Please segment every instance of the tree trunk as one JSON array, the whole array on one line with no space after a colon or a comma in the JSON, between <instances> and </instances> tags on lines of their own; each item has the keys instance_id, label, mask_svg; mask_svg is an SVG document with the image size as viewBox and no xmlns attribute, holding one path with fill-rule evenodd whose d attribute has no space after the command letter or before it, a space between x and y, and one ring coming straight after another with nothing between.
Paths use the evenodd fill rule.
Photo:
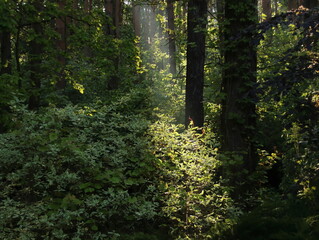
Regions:
<instances>
[{"instance_id":1,"label":"tree trunk","mask_svg":"<svg viewBox=\"0 0 319 240\"><path fill-rule=\"evenodd\" d=\"M105 0L105 6L106 14L108 18L108 22L109 21L106 27L106 34L108 35L112 35L117 38L119 37L119 31L122 20L122 15L121 13L122 9L122 5L121 0Z\"/></svg>"},{"instance_id":2,"label":"tree trunk","mask_svg":"<svg viewBox=\"0 0 319 240\"><path fill-rule=\"evenodd\" d=\"M92 9L92 6L93 0L85 0L84 3L84 12L86 13L90 13Z\"/></svg>"},{"instance_id":3,"label":"tree trunk","mask_svg":"<svg viewBox=\"0 0 319 240\"><path fill-rule=\"evenodd\" d=\"M270 19L272 15L271 0L262 0L262 12L266 17L265 19L266 21Z\"/></svg>"},{"instance_id":4,"label":"tree trunk","mask_svg":"<svg viewBox=\"0 0 319 240\"><path fill-rule=\"evenodd\" d=\"M67 46L67 17L63 16L61 16L56 19L56 30L59 36L59 38L56 42L56 46L59 52L58 53L58 57L57 59L60 64L61 70L59 76L59 78L56 84L57 89L64 89L66 86L66 80L64 72L64 68L66 64L66 57L65 57ZM65 2L66 1L62 0L58 2L59 8L62 12L64 10L65 6Z\"/></svg>"},{"instance_id":5,"label":"tree trunk","mask_svg":"<svg viewBox=\"0 0 319 240\"><path fill-rule=\"evenodd\" d=\"M30 43L30 81L31 93L29 98L28 107L31 110L35 110L39 108L40 104L40 99L41 77L41 59L42 51L43 45L42 47L41 39L43 35L42 27L40 23L34 23L33 22L32 27L36 35L36 36Z\"/></svg>"},{"instance_id":6,"label":"tree trunk","mask_svg":"<svg viewBox=\"0 0 319 240\"><path fill-rule=\"evenodd\" d=\"M120 34L120 26L122 22L122 5L121 0L105 0L105 8L108 21L107 25L105 27L105 31L106 35L109 35L115 38L119 38ZM110 77L110 79L108 83L108 88L109 90L113 90L118 89L120 82L120 80L117 73L119 68L119 63L120 61L119 56L115 56L113 60L114 66L115 66L115 70L114 74Z\"/></svg>"},{"instance_id":7,"label":"tree trunk","mask_svg":"<svg viewBox=\"0 0 319 240\"><path fill-rule=\"evenodd\" d=\"M288 0L287 5L288 10L291 10L299 8L299 6L303 6L303 7L311 9L312 8L318 7L319 3L318 4L318 0Z\"/></svg>"},{"instance_id":8,"label":"tree trunk","mask_svg":"<svg viewBox=\"0 0 319 240\"><path fill-rule=\"evenodd\" d=\"M256 23L258 19L257 4L257 0L247 0L243 1L233 0L227 0L225 3L225 21L223 29L225 46L224 53L224 70L222 84L222 91L224 98L222 102L221 127L222 152L236 154L242 157L245 162L243 166L250 172L254 170L256 165L256 155L253 142L256 121L255 112L255 104L253 103L252 86L256 81L256 48L251 43L251 36L244 35L237 39L238 34L249 26Z\"/></svg>"},{"instance_id":9,"label":"tree trunk","mask_svg":"<svg viewBox=\"0 0 319 240\"><path fill-rule=\"evenodd\" d=\"M168 30L169 52L169 56L170 72L174 75L176 75L176 58L175 54L176 54L175 34L175 27L174 20L175 22L174 7L174 0L167 0L167 20L168 18L167 24Z\"/></svg>"},{"instance_id":10,"label":"tree trunk","mask_svg":"<svg viewBox=\"0 0 319 240\"><path fill-rule=\"evenodd\" d=\"M5 74L3 73L11 74L12 69L12 65L11 60L12 62L11 55L11 35L9 31L3 31L1 34L1 67L0 74Z\"/></svg>"},{"instance_id":11,"label":"tree trunk","mask_svg":"<svg viewBox=\"0 0 319 240\"><path fill-rule=\"evenodd\" d=\"M301 0L300 3L300 5L302 5L306 8L310 8L308 9L314 8L318 6L318 0Z\"/></svg>"},{"instance_id":12,"label":"tree trunk","mask_svg":"<svg viewBox=\"0 0 319 240\"><path fill-rule=\"evenodd\" d=\"M203 94L204 76L205 48L205 40L207 20L207 0L190 0L188 3L188 7L187 28L188 32L187 49L187 65L186 88L186 98L185 121L187 127L191 121L195 125L193 126L202 127L204 123Z\"/></svg>"},{"instance_id":13,"label":"tree trunk","mask_svg":"<svg viewBox=\"0 0 319 240\"><path fill-rule=\"evenodd\" d=\"M297 9L300 5L300 0L288 0L287 5L288 10L290 10Z\"/></svg>"},{"instance_id":14,"label":"tree trunk","mask_svg":"<svg viewBox=\"0 0 319 240\"><path fill-rule=\"evenodd\" d=\"M134 31L136 36L140 38L141 36L141 24L140 20L141 16L140 11L140 6L138 5L134 5L132 10L133 12L133 25Z\"/></svg>"}]
</instances>

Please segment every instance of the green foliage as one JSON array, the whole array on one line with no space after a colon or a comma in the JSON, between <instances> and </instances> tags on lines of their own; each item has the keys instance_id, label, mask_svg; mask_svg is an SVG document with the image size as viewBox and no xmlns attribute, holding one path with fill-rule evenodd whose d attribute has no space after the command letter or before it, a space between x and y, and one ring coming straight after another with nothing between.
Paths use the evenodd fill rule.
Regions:
<instances>
[{"instance_id":1,"label":"green foliage","mask_svg":"<svg viewBox=\"0 0 319 240\"><path fill-rule=\"evenodd\" d=\"M205 144L205 138L204 134L199 134L197 129L190 129L186 130L180 125L174 125L171 120L161 115L160 120L151 126L151 131L153 150L156 158L155 161L159 177L159 188L162 193L162 210L164 214L169 220L169 226L175 239L221 239L225 230L230 229L233 223L233 218L237 215L236 211L228 194L228 189L222 186L221 181L216 172L221 163L216 158L216 149L211 148Z\"/></svg>"},{"instance_id":2,"label":"green foliage","mask_svg":"<svg viewBox=\"0 0 319 240\"><path fill-rule=\"evenodd\" d=\"M139 115L129 114L125 115L118 112L119 105L115 104L109 106L79 107L68 106L64 108L47 108L38 114L18 108L13 119L17 130L0 135L0 166L1 189L0 196L2 200L0 206L0 239L118 239L122 233L127 233L142 226L147 230L147 222L155 218L157 214L158 204L156 200L156 186L153 180L153 174L155 170L150 161L150 155L147 150L148 143L144 137L148 122Z\"/></svg>"},{"instance_id":3,"label":"green foliage","mask_svg":"<svg viewBox=\"0 0 319 240\"><path fill-rule=\"evenodd\" d=\"M262 205L251 212L243 216L236 227L234 239L243 240L248 240L252 239L257 240L313 240L317 239L319 232L319 226L318 215L313 215L314 211L306 202L295 199L282 200L277 196L272 195L272 199L265 202Z\"/></svg>"}]
</instances>

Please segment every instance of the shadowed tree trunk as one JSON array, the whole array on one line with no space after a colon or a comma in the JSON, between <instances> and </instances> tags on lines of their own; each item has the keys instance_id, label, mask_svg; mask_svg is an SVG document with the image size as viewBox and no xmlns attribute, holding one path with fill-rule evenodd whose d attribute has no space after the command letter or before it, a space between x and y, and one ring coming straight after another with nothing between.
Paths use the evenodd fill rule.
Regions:
<instances>
[{"instance_id":1,"label":"shadowed tree trunk","mask_svg":"<svg viewBox=\"0 0 319 240\"><path fill-rule=\"evenodd\" d=\"M174 75L176 75L176 60L175 56L176 52L175 35L175 27L174 20L175 22L174 7L174 0L167 0L167 14L168 20L167 24L168 30L168 34L169 56L170 56L169 60L170 68L170 72Z\"/></svg>"},{"instance_id":2,"label":"shadowed tree trunk","mask_svg":"<svg viewBox=\"0 0 319 240\"><path fill-rule=\"evenodd\" d=\"M30 42L29 46L30 46L29 58L30 80L30 94L28 102L28 108L31 110L35 110L39 108L40 104L40 99L41 77L42 72L41 68L43 49L43 28L41 24L41 18L40 14L43 9L43 0L36 0L32 2L33 8L34 6L36 16L34 22L30 25L33 31L35 36Z\"/></svg>"},{"instance_id":3,"label":"shadowed tree trunk","mask_svg":"<svg viewBox=\"0 0 319 240\"><path fill-rule=\"evenodd\" d=\"M309 9L313 8L318 7L318 0L300 0L300 5L302 5L306 8L310 8Z\"/></svg>"},{"instance_id":4,"label":"shadowed tree trunk","mask_svg":"<svg viewBox=\"0 0 319 240\"><path fill-rule=\"evenodd\" d=\"M187 48L187 65L186 88L186 98L185 121L186 126L188 126L190 122L193 122L194 126L202 127L204 123L203 95L204 75L205 49L205 40L207 20L207 0L191 0L188 2L188 6L187 29L188 33Z\"/></svg>"},{"instance_id":5,"label":"shadowed tree trunk","mask_svg":"<svg viewBox=\"0 0 319 240\"><path fill-rule=\"evenodd\" d=\"M35 110L39 108L40 104L40 99L41 77L41 58L43 46L42 47L41 39L43 36L43 31L42 27L40 23L34 23L33 22L32 27L36 36L30 43L30 79L31 93L29 99L28 108L31 110Z\"/></svg>"},{"instance_id":6,"label":"shadowed tree trunk","mask_svg":"<svg viewBox=\"0 0 319 240\"><path fill-rule=\"evenodd\" d=\"M223 26L224 41L225 45L224 50L224 69L222 84L222 91L224 98L222 102L221 127L222 152L227 153L234 154L241 157L244 163L233 167L233 171L238 171L239 166L243 167L250 172L254 171L256 164L256 154L253 142L256 121L255 110L254 97L252 93L252 86L256 81L256 49L251 43L251 36L246 34L238 38L240 32L258 21L257 0L247 0L243 1L233 0L225 0L225 22Z\"/></svg>"},{"instance_id":7,"label":"shadowed tree trunk","mask_svg":"<svg viewBox=\"0 0 319 240\"><path fill-rule=\"evenodd\" d=\"M312 8L318 7L319 3L319 1L317 0L288 0L287 5L288 10L291 10L299 8L299 6L303 6L303 7L311 9Z\"/></svg>"},{"instance_id":8,"label":"shadowed tree trunk","mask_svg":"<svg viewBox=\"0 0 319 240\"><path fill-rule=\"evenodd\" d=\"M5 74L3 73L11 74L12 69L12 65L11 60L12 62L11 55L11 36L10 32L6 30L1 33L1 67L0 74Z\"/></svg>"},{"instance_id":9,"label":"shadowed tree trunk","mask_svg":"<svg viewBox=\"0 0 319 240\"><path fill-rule=\"evenodd\" d=\"M270 19L272 15L271 0L262 0L262 12L266 17L265 19L266 21Z\"/></svg>"},{"instance_id":10,"label":"shadowed tree trunk","mask_svg":"<svg viewBox=\"0 0 319 240\"><path fill-rule=\"evenodd\" d=\"M56 19L56 24L55 22L56 28L56 32L58 33L59 37L59 38L56 42L56 46L59 52L58 54L58 58L57 59L60 64L61 70L59 76L59 78L56 84L57 89L64 89L66 86L66 80L64 72L64 68L66 64L66 56L65 58L67 47L67 17L62 15ZM58 1L59 10L63 11L65 7L65 0L62 0Z\"/></svg>"},{"instance_id":11,"label":"shadowed tree trunk","mask_svg":"<svg viewBox=\"0 0 319 240\"><path fill-rule=\"evenodd\" d=\"M108 20L108 22L105 27L105 34L111 36L115 38L119 38L120 34L120 27L122 20L122 4L121 0L105 0L104 4L106 13ZM118 56L115 56L113 60L115 70L114 74L110 77L110 79L108 83L108 88L109 90L113 90L118 89L120 82L120 80L117 73L119 68L119 61L120 61Z\"/></svg>"},{"instance_id":12,"label":"shadowed tree trunk","mask_svg":"<svg viewBox=\"0 0 319 240\"><path fill-rule=\"evenodd\" d=\"M105 6L106 14L108 18L108 22L109 21L106 27L106 34L108 35L112 35L117 38L119 37L119 31L122 20L122 15L121 13L122 9L122 5L121 0L105 0Z\"/></svg>"},{"instance_id":13,"label":"shadowed tree trunk","mask_svg":"<svg viewBox=\"0 0 319 240\"><path fill-rule=\"evenodd\" d=\"M288 0L287 5L288 10L290 10L297 9L300 5L300 0Z\"/></svg>"}]
</instances>

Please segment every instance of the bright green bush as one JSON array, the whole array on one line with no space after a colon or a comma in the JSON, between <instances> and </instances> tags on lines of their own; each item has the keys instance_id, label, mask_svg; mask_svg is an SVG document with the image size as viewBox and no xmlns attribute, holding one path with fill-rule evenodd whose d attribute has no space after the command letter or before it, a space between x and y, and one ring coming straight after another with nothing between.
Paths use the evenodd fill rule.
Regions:
<instances>
[{"instance_id":1,"label":"bright green bush","mask_svg":"<svg viewBox=\"0 0 319 240\"><path fill-rule=\"evenodd\" d=\"M152 142L156 165L159 177L159 188L162 193L162 209L163 213L168 219L168 224L174 239L223 239L224 231L230 229L233 223L233 219L237 216L237 210L233 205L233 203L228 194L228 189L221 184L221 180L216 172L221 163L215 158L217 150L205 144L210 136L206 138L205 134L199 134L197 129L190 129L186 130L180 125L173 124L171 120L163 117L151 126Z\"/></svg>"},{"instance_id":2,"label":"bright green bush","mask_svg":"<svg viewBox=\"0 0 319 240\"><path fill-rule=\"evenodd\" d=\"M130 113L126 115L118 113L118 109L122 105L115 103L109 106L81 107L68 106L64 108L48 108L39 113L32 112L19 108L15 115L16 130L0 135L0 210L0 238L5 240L22 239L119 239L121 235L142 227L143 231L147 231L150 222L157 216L158 206L153 178L154 168L151 163L148 148L148 143L144 136L149 123L140 115ZM130 99L124 99L125 103L130 104Z\"/></svg>"}]
</instances>

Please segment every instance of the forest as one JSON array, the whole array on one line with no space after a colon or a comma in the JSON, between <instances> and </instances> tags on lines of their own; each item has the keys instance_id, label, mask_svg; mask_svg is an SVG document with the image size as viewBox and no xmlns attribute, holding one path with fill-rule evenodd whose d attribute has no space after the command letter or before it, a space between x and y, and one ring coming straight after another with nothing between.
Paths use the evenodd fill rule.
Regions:
<instances>
[{"instance_id":1,"label":"forest","mask_svg":"<svg viewBox=\"0 0 319 240\"><path fill-rule=\"evenodd\" d=\"M0 0L0 239L8 240L233 240L319 240L319 0Z\"/></svg>"}]
</instances>

